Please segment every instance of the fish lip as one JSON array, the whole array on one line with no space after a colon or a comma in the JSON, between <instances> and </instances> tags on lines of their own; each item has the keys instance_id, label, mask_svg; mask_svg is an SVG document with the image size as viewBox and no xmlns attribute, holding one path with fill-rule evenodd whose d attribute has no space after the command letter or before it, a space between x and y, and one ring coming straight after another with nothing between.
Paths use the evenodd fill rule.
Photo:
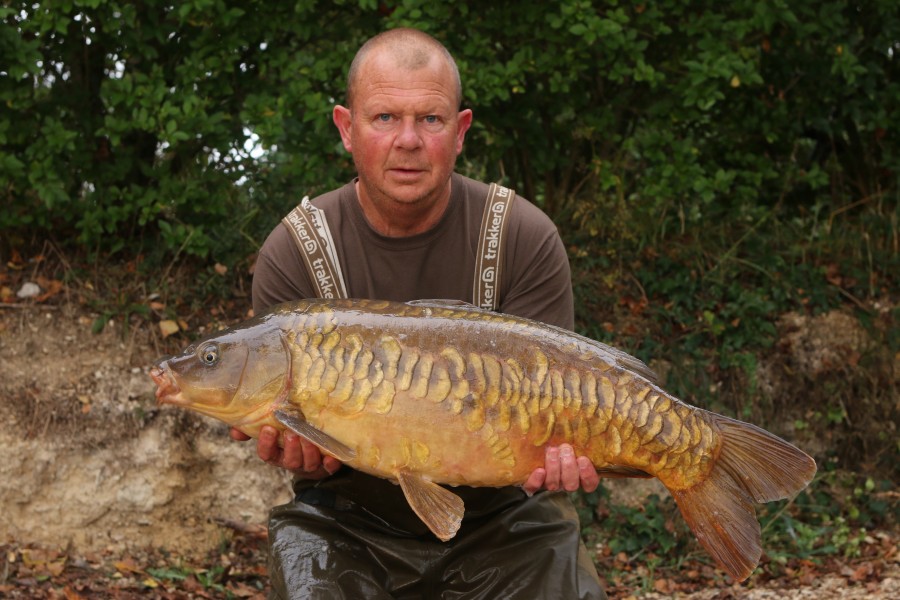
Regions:
<instances>
[{"instance_id":1,"label":"fish lip","mask_svg":"<svg viewBox=\"0 0 900 600\"><path fill-rule=\"evenodd\" d=\"M182 404L182 396L181 391L165 362L152 366L149 374L157 386L155 394L158 404Z\"/></svg>"}]
</instances>

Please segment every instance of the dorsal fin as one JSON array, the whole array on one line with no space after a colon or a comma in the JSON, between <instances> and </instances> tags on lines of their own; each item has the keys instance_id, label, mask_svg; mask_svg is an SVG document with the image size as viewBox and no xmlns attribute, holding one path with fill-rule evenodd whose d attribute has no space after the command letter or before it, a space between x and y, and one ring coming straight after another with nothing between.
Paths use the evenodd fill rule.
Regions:
<instances>
[{"instance_id":1,"label":"dorsal fin","mask_svg":"<svg viewBox=\"0 0 900 600\"><path fill-rule=\"evenodd\" d=\"M484 310L468 302L454 299L419 299L406 302L409 306L417 306L437 308L469 309L472 310L484 311Z\"/></svg>"}]
</instances>

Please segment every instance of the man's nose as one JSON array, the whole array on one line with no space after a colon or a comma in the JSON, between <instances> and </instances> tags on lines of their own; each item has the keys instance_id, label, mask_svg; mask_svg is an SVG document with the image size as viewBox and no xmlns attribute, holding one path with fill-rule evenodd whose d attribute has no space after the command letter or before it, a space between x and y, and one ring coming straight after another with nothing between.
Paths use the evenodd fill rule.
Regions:
<instances>
[{"instance_id":1,"label":"man's nose","mask_svg":"<svg viewBox=\"0 0 900 600\"><path fill-rule=\"evenodd\" d=\"M418 148L423 143L418 128L419 123L413 118L403 118L401 122L395 142L395 146L405 149L413 149Z\"/></svg>"}]
</instances>

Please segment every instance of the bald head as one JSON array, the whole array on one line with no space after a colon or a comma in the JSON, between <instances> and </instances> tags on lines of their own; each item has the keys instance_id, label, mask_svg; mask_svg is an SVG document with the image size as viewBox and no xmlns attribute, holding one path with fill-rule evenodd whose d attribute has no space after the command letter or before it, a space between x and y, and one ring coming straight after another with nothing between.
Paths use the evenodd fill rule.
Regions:
<instances>
[{"instance_id":1,"label":"bald head","mask_svg":"<svg viewBox=\"0 0 900 600\"><path fill-rule=\"evenodd\" d=\"M407 28L400 28L386 31L370 39L360 48L350 66L347 84L347 103L352 109L353 103L354 89L360 78L360 74L369 58L375 54L387 57L403 70L414 71L426 67L434 60L444 61L451 71L456 89L457 107L462 102L461 81L456 63L445 47L433 37L419 30Z\"/></svg>"}]
</instances>

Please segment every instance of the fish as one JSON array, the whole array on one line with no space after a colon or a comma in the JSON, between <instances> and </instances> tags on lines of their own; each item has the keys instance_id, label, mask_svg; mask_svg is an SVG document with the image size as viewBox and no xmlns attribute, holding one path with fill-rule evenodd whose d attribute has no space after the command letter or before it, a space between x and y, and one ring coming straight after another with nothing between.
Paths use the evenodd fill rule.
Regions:
<instances>
[{"instance_id":1,"label":"fish","mask_svg":"<svg viewBox=\"0 0 900 600\"><path fill-rule=\"evenodd\" d=\"M737 581L744 581L757 566L763 549L754 505L794 496L809 484L816 472L816 461L795 446L757 426L687 404L662 389L647 364L621 350L561 328L520 317L484 310L463 302L442 300L395 301L310 299L281 304L242 323L193 343L177 356L160 359L150 370L159 403L178 406L219 420L254 438L265 425L292 431L350 467L398 483L415 513L442 542L454 537L466 510L452 486L498 487L523 484L535 468L544 466L546 445L572 444L577 455L587 456L602 477L657 477L672 495L690 529L716 562Z\"/></svg>"}]
</instances>

